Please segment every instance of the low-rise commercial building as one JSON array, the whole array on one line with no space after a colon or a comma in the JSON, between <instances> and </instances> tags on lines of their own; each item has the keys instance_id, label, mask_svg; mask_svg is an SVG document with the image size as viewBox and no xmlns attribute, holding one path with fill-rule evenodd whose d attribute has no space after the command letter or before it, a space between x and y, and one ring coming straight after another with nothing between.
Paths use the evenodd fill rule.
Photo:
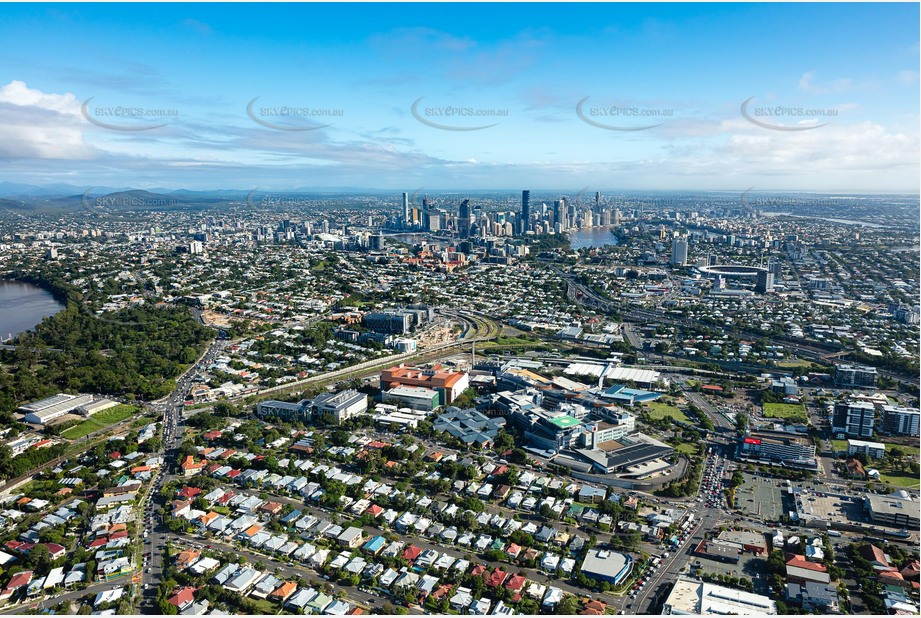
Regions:
<instances>
[{"instance_id":1,"label":"low-rise commercial building","mask_svg":"<svg viewBox=\"0 0 921 618\"><path fill-rule=\"evenodd\" d=\"M366 395L353 389L349 389L334 393L322 393L312 400L305 400L295 403L272 400L264 401L257 404L256 411L257 416L280 418L286 420L298 420L305 421L317 416L328 415L333 416L338 424L358 414L366 412L368 408L368 400Z\"/></svg>"},{"instance_id":2,"label":"low-rise commercial building","mask_svg":"<svg viewBox=\"0 0 921 618\"><path fill-rule=\"evenodd\" d=\"M404 405L412 409L430 412L438 408L440 399L437 391L427 388L403 386L398 386L382 392L382 398L384 403L392 403L400 405Z\"/></svg>"},{"instance_id":3,"label":"low-rise commercial building","mask_svg":"<svg viewBox=\"0 0 921 618\"><path fill-rule=\"evenodd\" d=\"M762 461L773 463L778 462L799 467L815 468L817 464L815 458L816 446L809 438L782 432L762 431L760 432L753 432L743 437L738 448L739 458Z\"/></svg>"},{"instance_id":4,"label":"low-rise commercial building","mask_svg":"<svg viewBox=\"0 0 921 618\"><path fill-rule=\"evenodd\" d=\"M600 581L606 581L614 585L622 583L632 571L634 563L633 558L627 554L609 550L593 548L587 552L581 568L583 574L592 579Z\"/></svg>"},{"instance_id":5,"label":"low-rise commercial building","mask_svg":"<svg viewBox=\"0 0 921 618\"><path fill-rule=\"evenodd\" d=\"M368 408L368 398L365 394L353 389L348 389L335 393L324 393L317 396L311 403L312 413L316 415L331 415L335 417L337 425L359 414L366 412Z\"/></svg>"},{"instance_id":6,"label":"low-rise commercial building","mask_svg":"<svg viewBox=\"0 0 921 618\"><path fill-rule=\"evenodd\" d=\"M919 518L919 504L911 499L910 495L904 489L887 496L881 496L874 494L867 494L864 501L865 508L872 522L877 524L908 529L917 530L921 525Z\"/></svg>"},{"instance_id":7,"label":"low-rise commercial building","mask_svg":"<svg viewBox=\"0 0 921 618\"><path fill-rule=\"evenodd\" d=\"M776 603L766 596L679 577L663 605L662 615L777 615Z\"/></svg>"},{"instance_id":8,"label":"low-rise commercial building","mask_svg":"<svg viewBox=\"0 0 921 618\"><path fill-rule=\"evenodd\" d=\"M505 419L501 417L489 417L482 413L472 409L464 410L452 409L436 418L433 425L435 430L448 433L466 444L473 444L482 447L491 445L498 433L505 425Z\"/></svg>"}]
</instances>

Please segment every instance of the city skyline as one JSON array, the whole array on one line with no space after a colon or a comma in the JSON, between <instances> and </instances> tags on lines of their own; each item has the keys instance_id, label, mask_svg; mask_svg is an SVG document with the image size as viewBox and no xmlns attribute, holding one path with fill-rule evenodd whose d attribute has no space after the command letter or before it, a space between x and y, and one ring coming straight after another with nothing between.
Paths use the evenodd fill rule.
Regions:
<instances>
[{"instance_id":1,"label":"city skyline","mask_svg":"<svg viewBox=\"0 0 921 618\"><path fill-rule=\"evenodd\" d=\"M469 186L485 191L528 187L533 191L623 186L622 191L804 191L838 193L917 193L918 184L918 6L908 5L769 5L671 6L530 6L525 18L510 6L415 5L388 11L363 5L360 12L327 5L255 7L159 6L143 13L135 6L6 7L2 11L7 52L0 60L1 183L206 190L310 190L443 191ZM151 111L145 118L127 118L118 108ZM501 27L503 13L514 18L512 30ZM773 34L784 29L783 44Z\"/></svg>"}]
</instances>

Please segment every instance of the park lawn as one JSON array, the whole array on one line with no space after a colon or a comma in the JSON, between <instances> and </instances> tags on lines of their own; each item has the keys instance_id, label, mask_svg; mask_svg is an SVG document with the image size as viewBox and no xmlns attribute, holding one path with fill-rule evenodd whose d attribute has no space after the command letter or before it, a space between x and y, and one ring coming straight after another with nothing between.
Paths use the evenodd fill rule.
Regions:
<instances>
[{"instance_id":1,"label":"park lawn","mask_svg":"<svg viewBox=\"0 0 921 618\"><path fill-rule=\"evenodd\" d=\"M910 456L917 459L921 456L921 449L918 447L908 446L897 444L886 443L884 442L887 452L894 448L900 449L906 456Z\"/></svg>"},{"instance_id":2,"label":"park lawn","mask_svg":"<svg viewBox=\"0 0 921 618\"><path fill-rule=\"evenodd\" d=\"M832 445L835 452L843 451L847 452L848 448L848 444L847 440L841 440L835 439L831 441Z\"/></svg>"},{"instance_id":3,"label":"park lawn","mask_svg":"<svg viewBox=\"0 0 921 618\"><path fill-rule=\"evenodd\" d=\"M804 406L800 404L768 403L764 403L762 407L764 416L773 418L788 419L795 422L799 422L803 423L807 422L806 410Z\"/></svg>"},{"instance_id":4,"label":"park lawn","mask_svg":"<svg viewBox=\"0 0 921 618\"><path fill-rule=\"evenodd\" d=\"M919 480L917 476L909 473L893 473L881 473L880 477L881 481L900 488L917 489L919 488Z\"/></svg>"},{"instance_id":5,"label":"park lawn","mask_svg":"<svg viewBox=\"0 0 921 618\"><path fill-rule=\"evenodd\" d=\"M697 455L699 452L699 448L697 443L685 442L681 443L674 448L679 452L689 455Z\"/></svg>"},{"instance_id":6,"label":"park lawn","mask_svg":"<svg viewBox=\"0 0 921 618\"><path fill-rule=\"evenodd\" d=\"M687 416L677 407L663 403L646 403L647 412L651 418L656 420L670 417L677 421L686 422L690 422Z\"/></svg>"},{"instance_id":7,"label":"park lawn","mask_svg":"<svg viewBox=\"0 0 921 618\"><path fill-rule=\"evenodd\" d=\"M73 440L78 439L111 425L127 419L141 412L136 406L122 404L102 411L92 416L83 422L62 432L61 436L67 439Z\"/></svg>"}]
</instances>

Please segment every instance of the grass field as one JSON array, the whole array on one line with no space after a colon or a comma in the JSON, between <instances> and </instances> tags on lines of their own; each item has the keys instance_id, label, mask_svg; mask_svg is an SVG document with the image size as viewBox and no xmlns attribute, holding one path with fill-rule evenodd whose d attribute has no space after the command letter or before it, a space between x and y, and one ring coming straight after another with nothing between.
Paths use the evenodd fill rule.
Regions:
<instances>
[{"instance_id":1,"label":"grass field","mask_svg":"<svg viewBox=\"0 0 921 618\"><path fill-rule=\"evenodd\" d=\"M677 407L662 403L646 403L647 412L652 419L663 419L667 417L671 417L675 420L683 422L689 422L688 417Z\"/></svg>"},{"instance_id":2,"label":"grass field","mask_svg":"<svg viewBox=\"0 0 921 618\"><path fill-rule=\"evenodd\" d=\"M894 448L899 448L906 456L910 456L917 459L921 455L921 451L918 447L906 446L895 444L886 443L884 442L887 452ZM831 441L836 452L837 451L847 451L848 447L847 440L836 440Z\"/></svg>"},{"instance_id":3,"label":"grass field","mask_svg":"<svg viewBox=\"0 0 921 618\"><path fill-rule=\"evenodd\" d=\"M132 417L140 412L138 408L134 406L122 404L95 414L85 421L62 432L62 437L72 440L78 439L111 425Z\"/></svg>"},{"instance_id":4,"label":"grass field","mask_svg":"<svg viewBox=\"0 0 921 618\"><path fill-rule=\"evenodd\" d=\"M807 423L807 418L806 411L804 406L800 404L766 403L762 405L764 417L787 419L794 422Z\"/></svg>"},{"instance_id":5,"label":"grass field","mask_svg":"<svg viewBox=\"0 0 921 618\"><path fill-rule=\"evenodd\" d=\"M689 455L697 455L699 452L699 448L697 443L683 442L675 447L675 451Z\"/></svg>"},{"instance_id":6,"label":"grass field","mask_svg":"<svg viewBox=\"0 0 921 618\"><path fill-rule=\"evenodd\" d=\"M917 476L907 472L898 474L886 473L880 475L881 481L897 487L911 489L911 488L918 489L919 487L919 480Z\"/></svg>"}]
</instances>

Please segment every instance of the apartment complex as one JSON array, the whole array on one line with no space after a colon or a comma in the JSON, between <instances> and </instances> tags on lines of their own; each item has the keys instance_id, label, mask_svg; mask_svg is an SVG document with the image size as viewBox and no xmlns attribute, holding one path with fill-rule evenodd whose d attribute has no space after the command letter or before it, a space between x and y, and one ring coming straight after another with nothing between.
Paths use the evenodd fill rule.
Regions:
<instances>
[{"instance_id":1,"label":"apartment complex","mask_svg":"<svg viewBox=\"0 0 921 618\"><path fill-rule=\"evenodd\" d=\"M883 433L894 435L919 436L919 421L921 421L921 411L917 408L911 408L887 405L882 407L881 429Z\"/></svg>"},{"instance_id":2,"label":"apartment complex","mask_svg":"<svg viewBox=\"0 0 921 618\"><path fill-rule=\"evenodd\" d=\"M835 403L831 426L833 432L860 438L872 438L875 422L875 408L872 403L865 401L859 401L852 399Z\"/></svg>"},{"instance_id":3,"label":"apartment complex","mask_svg":"<svg viewBox=\"0 0 921 618\"><path fill-rule=\"evenodd\" d=\"M834 379L836 384L840 386L851 387L871 387L875 386L878 374L876 368L873 367L851 364L836 365Z\"/></svg>"}]
</instances>

